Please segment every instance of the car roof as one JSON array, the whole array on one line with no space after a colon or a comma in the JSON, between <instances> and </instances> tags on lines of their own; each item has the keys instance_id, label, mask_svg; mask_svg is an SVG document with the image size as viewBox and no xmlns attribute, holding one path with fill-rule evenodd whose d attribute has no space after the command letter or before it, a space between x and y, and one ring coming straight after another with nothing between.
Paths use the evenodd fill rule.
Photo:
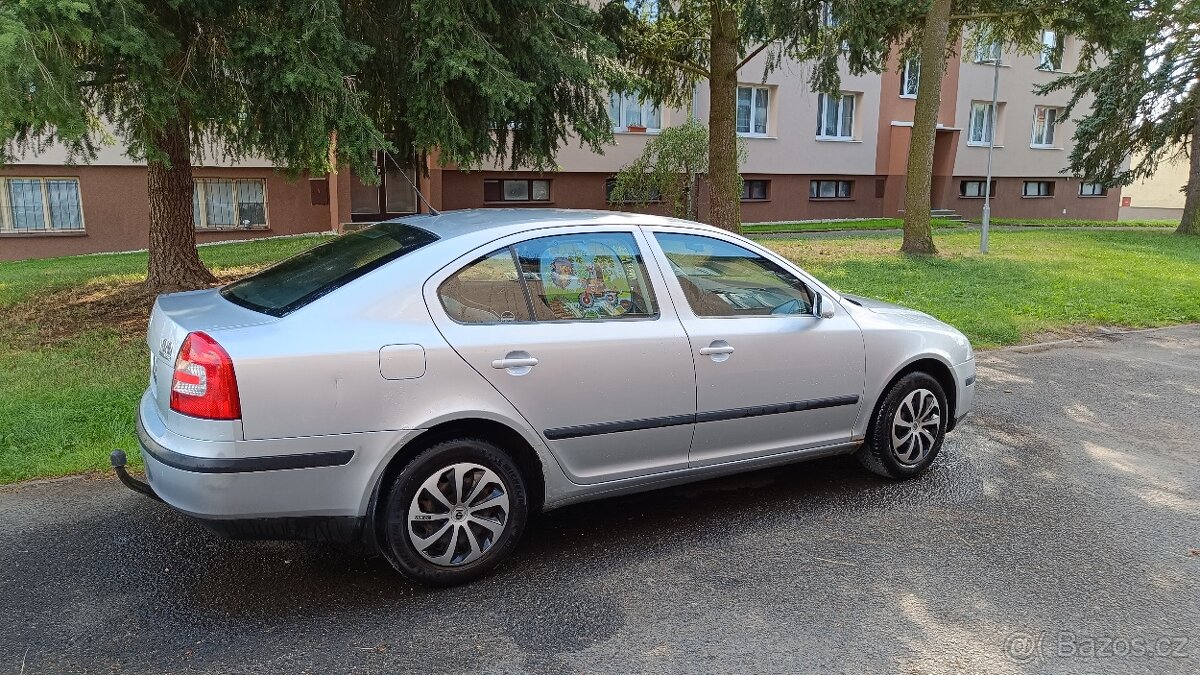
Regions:
<instances>
[{"instance_id":1,"label":"car roof","mask_svg":"<svg viewBox=\"0 0 1200 675\"><path fill-rule=\"evenodd\" d=\"M439 212L437 215L427 214L400 217L393 220L422 228L444 239L485 232L490 232L498 236L534 229L559 225L672 225L715 230L712 226L685 220L654 215L601 210L533 208L482 208Z\"/></svg>"}]
</instances>

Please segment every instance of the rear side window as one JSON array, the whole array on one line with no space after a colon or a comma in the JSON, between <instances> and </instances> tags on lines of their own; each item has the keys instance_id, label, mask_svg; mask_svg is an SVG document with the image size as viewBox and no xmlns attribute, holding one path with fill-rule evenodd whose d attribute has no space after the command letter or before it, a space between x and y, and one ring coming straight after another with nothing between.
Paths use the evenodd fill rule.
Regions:
<instances>
[{"instance_id":1,"label":"rear side window","mask_svg":"<svg viewBox=\"0 0 1200 675\"><path fill-rule=\"evenodd\" d=\"M397 222L385 222L341 236L283 261L263 271L227 285L221 291L222 296L234 303L273 316L284 316L310 303L328 293L378 268L437 240L437 236L423 229Z\"/></svg>"},{"instance_id":2,"label":"rear side window","mask_svg":"<svg viewBox=\"0 0 1200 675\"><path fill-rule=\"evenodd\" d=\"M577 321L649 318L657 316L655 301L640 250L630 233L588 233L537 238L498 250L473 262L445 281L439 288L439 296L447 314L458 322L486 324L525 321Z\"/></svg>"},{"instance_id":3,"label":"rear side window","mask_svg":"<svg viewBox=\"0 0 1200 675\"><path fill-rule=\"evenodd\" d=\"M506 247L472 263L441 284L439 288L439 295L448 316L461 323L500 323L531 320L530 308L518 275L512 251Z\"/></svg>"}]
</instances>

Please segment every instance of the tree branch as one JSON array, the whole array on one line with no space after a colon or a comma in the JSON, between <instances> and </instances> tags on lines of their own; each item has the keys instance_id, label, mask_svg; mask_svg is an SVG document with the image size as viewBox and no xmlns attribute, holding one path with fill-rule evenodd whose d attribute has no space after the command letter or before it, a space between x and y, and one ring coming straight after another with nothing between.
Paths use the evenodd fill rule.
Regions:
<instances>
[{"instance_id":1,"label":"tree branch","mask_svg":"<svg viewBox=\"0 0 1200 675\"><path fill-rule=\"evenodd\" d=\"M739 71L755 57L767 48L774 40L765 42L751 52L736 65L735 72Z\"/></svg>"}]
</instances>

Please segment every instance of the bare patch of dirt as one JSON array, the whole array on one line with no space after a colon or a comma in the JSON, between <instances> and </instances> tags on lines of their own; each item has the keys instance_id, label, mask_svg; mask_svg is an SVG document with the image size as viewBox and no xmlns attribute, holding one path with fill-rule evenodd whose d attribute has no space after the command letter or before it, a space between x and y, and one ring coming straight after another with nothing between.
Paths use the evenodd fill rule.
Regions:
<instances>
[{"instance_id":1,"label":"bare patch of dirt","mask_svg":"<svg viewBox=\"0 0 1200 675\"><path fill-rule=\"evenodd\" d=\"M148 320L156 295L147 290L143 281L118 278L98 280L84 285L37 295L29 300L4 308L0 328L0 334L14 343L24 345L44 345L64 342L89 330L112 329L123 339L140 340L144 338ZM215 271L219 285L238 279L262 268L257 266L245 266Z\"/></svg>"}]
</instances>

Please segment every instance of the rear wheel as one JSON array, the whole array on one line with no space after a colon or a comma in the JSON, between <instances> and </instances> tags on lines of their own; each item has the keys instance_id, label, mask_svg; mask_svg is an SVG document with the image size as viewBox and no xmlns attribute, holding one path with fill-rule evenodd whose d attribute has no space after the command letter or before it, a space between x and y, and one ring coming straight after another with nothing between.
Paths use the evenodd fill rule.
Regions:
<instances>
[{"instance_id":1,"label":"rear wheel","mask_svg":"<svg viewBox=\"0 0 1200 675\"><path fill-rule=\"evenodd\" d=\"M935 459L942 445L947 424L947 403L944 391L935 378L923 372L914 372L906 375L893 385L877 408L869 428L866 441L856 455L864 467L877 474L894 479L905 479L918 476L925 472Z\"/></svg>"},{"instance_id":2,"label":"rear wheel","mask_svg":"<svg viewBox=\"0 0 1200 675\"><path fill-rule=\"evenodd\" d=\"M435 586L448 586L473 580L489 572L515 548L528 518L528 500L523 478L513 460L494 444L480 439L461 438L441 442L425 450L410 462L392 484L382 516L388 558L397 570L416 581Z\"/></svg>"}]
</instances>

